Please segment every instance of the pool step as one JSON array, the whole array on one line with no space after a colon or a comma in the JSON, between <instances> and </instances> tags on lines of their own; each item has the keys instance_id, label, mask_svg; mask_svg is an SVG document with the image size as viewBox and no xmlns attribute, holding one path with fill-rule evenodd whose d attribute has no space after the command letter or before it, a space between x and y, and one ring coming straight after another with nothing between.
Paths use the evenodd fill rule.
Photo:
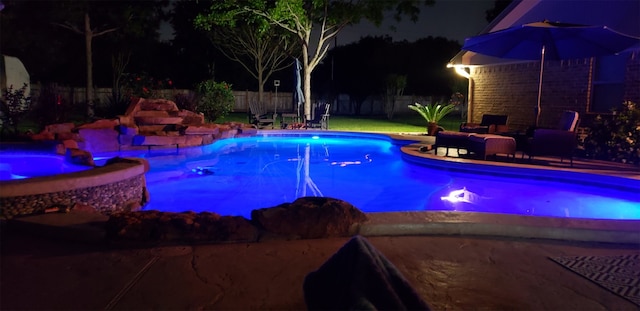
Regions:
<instances>
[{"instance_id":1,"label":"pool step","mask_svg":"<svg viewBox=\"0 0 640 311\"><path fill-rule=\"evenodd\" d=\"M186 141L186 136L169 136L147 135L136 135L133 137L133 141L132 145L137 146L166 146L175 145L179 147L181 145L185 145Z\"/></svg>"}]
</instances>

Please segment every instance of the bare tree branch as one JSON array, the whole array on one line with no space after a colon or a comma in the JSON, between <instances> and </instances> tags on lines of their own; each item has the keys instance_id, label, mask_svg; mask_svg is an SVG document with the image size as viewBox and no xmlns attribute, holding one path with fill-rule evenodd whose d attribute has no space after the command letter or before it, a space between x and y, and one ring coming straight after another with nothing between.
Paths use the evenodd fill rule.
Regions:
<instances>
[{"instance_id":1,"label":"bare tree branch","mask_svg":"<svg viewBox=\"0 0 640 311\"><path fill-rule=\"evenodd\" d=\"M72 25L68 23L63 24L61 23L52 23L53 25L61 27L72 31L78 34L84 34L84 32L75 25Z\"/></svg>"}]
</instances>

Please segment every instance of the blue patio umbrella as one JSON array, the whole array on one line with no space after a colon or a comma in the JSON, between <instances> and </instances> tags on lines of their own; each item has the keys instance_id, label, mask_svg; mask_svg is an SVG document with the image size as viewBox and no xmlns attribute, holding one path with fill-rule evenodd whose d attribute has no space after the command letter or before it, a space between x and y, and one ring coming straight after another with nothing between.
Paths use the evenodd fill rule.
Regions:
<instances>
[{"instance_id":1,"label":"blue patio umbrella","mask_svg":"<svg viewBox=\"0 0 640 311\"><path fill-rule=\"evenodd\" d=\"M526 24L472 37L466 39L462 49L500 58L527 60L541 60L536 117L537 126L541 109L540 105L544 67L544 60L577 59L611 55L621 52L640 42L640 38L635 37L620 33L605 26L590 26L546 21Z\"/></svg>"}]
</instances>

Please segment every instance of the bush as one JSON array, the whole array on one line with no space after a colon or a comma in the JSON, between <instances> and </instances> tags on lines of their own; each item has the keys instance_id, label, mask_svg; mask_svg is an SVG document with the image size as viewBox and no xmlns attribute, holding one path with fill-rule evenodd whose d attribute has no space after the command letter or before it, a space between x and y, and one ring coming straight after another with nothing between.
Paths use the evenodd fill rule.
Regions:
<instances>
[{"instance_id":1,"label":"bush","mask_svg":"<svg viewBox=\"0 0 640 311\"><path fill-rule=\"evenodd\" d=\"M591 127L589 134L585 139L585 154L589 157L597 159L640 165L640 110L635 103L628 101L623 103L621 109L613 111L613 115L609 116L598 116Z\"/></svg>"},{"instance_id":2,"label":"bush","mask_svg":"<svg viewBox=\"0 0 640 311\"><path fill-rule=\"evenodd\" d=\"M143 98L165 98L162 90L173 87L173 82L169 79L160 80L154 78L143 72L139 74L134 74L124 73L122 76L122 90L125 96Z\"/></svg>"},{"instance_id":3,"label":"bush","mask_svg":"<svg viewBox=\"0 0 640 311\"><path fill-rule=\"evenodd\" d=\"M198 100L198 95L192 92L189 92L185 93L178 93L174 95L174 101L179 109L182 109L191 111L195 112L197 110Z\"/></svg>"},{"instance_id":4,"label":"bush","mask_svg":"<svg viewBox=\"0 0 640 311\"><path fill-rule=\"evenodd\" d=\"M31 97L25 95L27 85L26 83L19 89L14 90L12 85L5 89L2 95L2 99L0 101L0 118L2 127L0 131L2 137L7 129L11 135L18 135L18 125L21 119L29 110L31 103Z\"/></svg>"},{"instance_id":5,"label":"bush","mask_svg":"<svg viewBox=\"0 0 640 311\"><path fill-rule=\"evenodd\" d=\"M216 82L212 80L208 80L202 82L197 85L196 90L198 97L196 111L204 114L205 117L210 123L221 117L225 116L232 111L234 104L234 98L233 93L229 84L225 82Z\"/></svg>"},{"instance_id":6,"label":"bush","mask_svg":"<svg viewBox=\"0 0 640 311\"><path fill-rule=\"evenodd\" d=\"M62 94L62 92L56 83L54 84L45 84L41 89L39 94L35 100L33 108L30 113L33 120L37 122L41 129L50 124L66 122L70 119L69 116L72 110L71 106Z\"/></svg>"},{"instance_id":7,"label":"bush","mask_svg":"<svg viewBox=\"0 0 640 311\"><path fill-rule=\"evenodd\" d=\"M113 88L110 95L107 97L108 101L103 104L96 105L96 115L100 116L104 118L113 118L119 115L124 115L126 111L131 103L131 97L126 94L122 89Z\"/></svg>"}]
</instances>

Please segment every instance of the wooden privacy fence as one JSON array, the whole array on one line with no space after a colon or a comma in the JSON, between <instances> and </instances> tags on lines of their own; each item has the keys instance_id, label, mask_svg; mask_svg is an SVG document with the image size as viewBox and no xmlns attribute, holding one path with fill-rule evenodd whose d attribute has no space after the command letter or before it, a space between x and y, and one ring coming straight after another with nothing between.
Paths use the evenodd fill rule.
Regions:
<instances>
[{"instance_id":1,"label":"wooden privacy fence","mask_svg":"<svg viewBox=\"0 0 640 311\"><path fill-rule=\"evenodd\" d=\"M350 99L348 95L342 94L336 100L332 102L331 109L332 114L352 115L358 113L362 115L379 115L385 113L384 101L381 96L370 96L361 104L359 109L354 101ZM263 92L263 100L264 104L270 112L297 112L296 106L293 100L293 93L289 92ZM414 112L408 108L408 105L417 102L424 104L434 101L447 103L448 98L443 98L427 96L418 96L407 95L397 97L394 112L401 114ZM61 97L73 106L84 104L86 93L85 88L79 87L58 87L57 91ZM249 112L249 102L258 102L258 92L250 91L233 91L235 101L233 111L236 112ZM184 89L167 89L163 90L155 90L155 97L175 100L175 95L193 92L192 90ZM111 88L96 88L94 93L98 105L109 103L109 98L111 95ZM41 86L37 84L31 84L31 96L35 98L40 94ZM303 113L304 108L300 107L300 112Z\"/></svg>"},{"instance_id":2,"label":"wooden privacy fence","mask_svg":"<svg viewBox=\"0 0 640 311\"><path fill-rule=\"evenodd\" d=\"M272 111L277 108L277 111L290 112L294 111L292 99L292 93L288 92L278 92L276 98L276 94L271 92L263 93L265 105ZM67 101L72 106L84 104L86 96L86 88L80 87L57 87L56 90L63 100ZM246 91L233 91L235 102L233 111L238 112L245 112L249 111L249 102L253 101L258 102L258 92ZM154 90L154 97L163 98L174 100L177 94L184 94L194 92L192 90L184 89L167 89L163 90ZM93 93L98 104L109 103L109 99L112 94L112 88L96 88ZM40 94L42 87L37 84L31 84L31 96L34 98Z\"/></svg>"},{"instance_id":3,"label":"wooden privacy fence","mask_svg":"<svg viewBox=\"0 0 640 311\"><path fill-rule=\"evenodd\" d=\"M270 112L276 111L277 112L295 112L295 106L293 102L293 94L289 92L278 92L277 95L272 92L263 92L263 100L264 104ZM248 91L233 91L235 100L234 109L235 112L249 112L249 103L254 102L258 102L258 92Z\"/></svg>"}]
</instances>

